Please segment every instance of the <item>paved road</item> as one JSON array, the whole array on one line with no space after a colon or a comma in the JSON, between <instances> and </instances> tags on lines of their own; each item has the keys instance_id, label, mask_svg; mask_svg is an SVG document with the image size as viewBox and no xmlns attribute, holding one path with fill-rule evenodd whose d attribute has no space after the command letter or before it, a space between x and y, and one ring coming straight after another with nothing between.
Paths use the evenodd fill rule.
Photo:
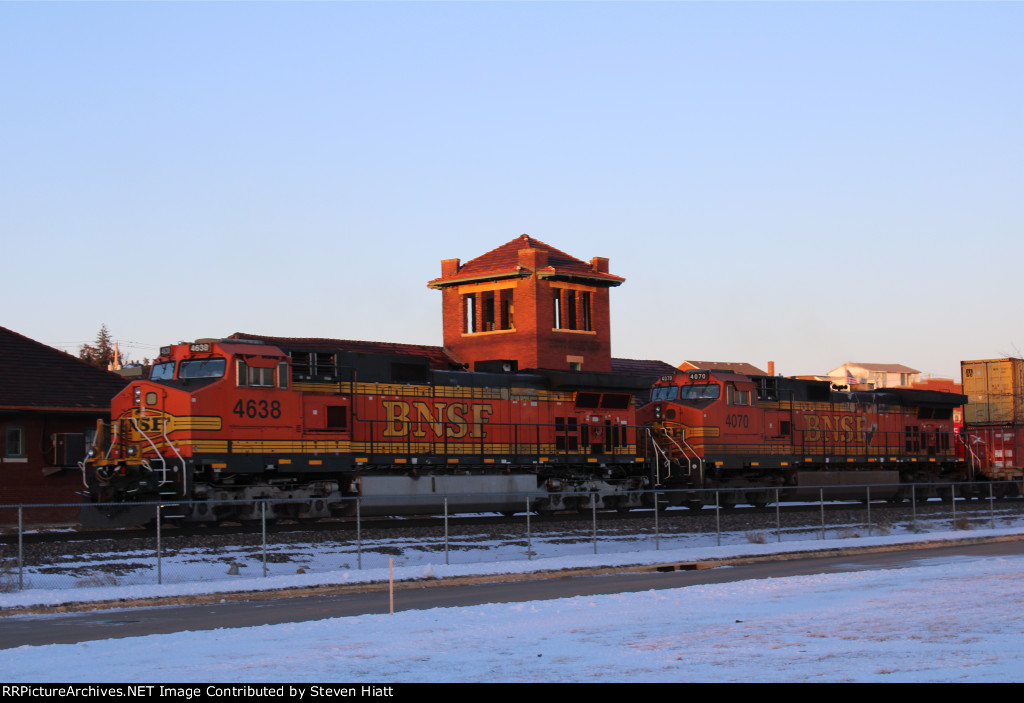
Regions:
<instances>
[{"instance_id":1,"label":"paved road","mask_svg":"<svg viewBox=\"0 0 1024 703\"><path fill-rule=\"evenodd\" d=\"M466 585L441 585L396 590L395 611L548 599L675 588L684 586L799 575L919 566L935 560L971 560L1024 555L1024 540L874 553L862 553L833 557L810 557L690 571L620 573ZM379 591L204 604L149 607L62 614L10 616L0 619L0 649L29 645L65 643L196 630L243 627L388 612L388 592Z\"/></svg>"}]
</instances>

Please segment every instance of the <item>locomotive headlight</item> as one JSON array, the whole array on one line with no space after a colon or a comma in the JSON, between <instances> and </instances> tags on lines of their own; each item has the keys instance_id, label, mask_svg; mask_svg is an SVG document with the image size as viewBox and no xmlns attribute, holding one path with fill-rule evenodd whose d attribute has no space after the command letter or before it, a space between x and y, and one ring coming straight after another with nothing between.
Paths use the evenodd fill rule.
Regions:
<instances>
[{"instance_id":1,"label":"locomotive headlight","mask_svg":"<svg viewBox=\"0 0 1024 703\"><path fill-rule=\"evenodd\" d=\"M90 447L87 453L87 458L91 458L90 459L95 457L97 452L96 451L95 447Z\"/></svg>"},{"instance_id":2,"label":"locomotive headlight","mask_svg":"<svg viewBox=\"0 0 1024 703\"><path fill-rule=\"evenodd\" d=\"M138 385L134 389L134 400L135 404L139 404L141 399L141 389Z\"/></svg>"},{"instance_id":3,"label":"locomotive headlight","mask_svg":"<svg viewBox=\"0 0 1024 703\"><path fill-rule=\"evenodd\" d=\"M660 405L656 405L655 408L655 416L657 419L661 419L662 415L662 409Z\"/></svg>"},{"instance_id":4,"label":"locomotive headlight","mask_svg":"<svg viewBox=\"0 0 1024 703\"><path fill-rule=\"evenodd\" d=\"M129 446L127 450L127 455L131 457L132 457L136 456L137 452L137 447L133 446Z\"/></svg>"}]
</instances>

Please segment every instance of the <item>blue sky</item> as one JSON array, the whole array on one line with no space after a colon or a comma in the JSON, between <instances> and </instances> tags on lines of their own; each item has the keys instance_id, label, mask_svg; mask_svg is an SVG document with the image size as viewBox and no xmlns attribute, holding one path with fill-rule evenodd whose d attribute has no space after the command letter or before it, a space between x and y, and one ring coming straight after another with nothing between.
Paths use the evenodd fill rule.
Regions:
<instances>
[{"instance_id":1,"label":"blue sky","mask_svg":"<svg viewBox=\"0 0 1024 703\"><path fill-rule=\"evenodd\" d=\"M103 322L140 359L164 343L242 332L441 344L440 294L425 287L445 258L470 259L525 232L584 260L603 255L627 282L612 292L613 354L633 358L775 361L779 373L822 373L848 360L903 363L935 375L959 376L959 360L1020 354L1024 344L1018 307L1024 230L1024 3L797 3L564 3L86 3L0 4L0 233L4 255L2 326L69 351L92 339Z\"/></svg>"}]
</instances>

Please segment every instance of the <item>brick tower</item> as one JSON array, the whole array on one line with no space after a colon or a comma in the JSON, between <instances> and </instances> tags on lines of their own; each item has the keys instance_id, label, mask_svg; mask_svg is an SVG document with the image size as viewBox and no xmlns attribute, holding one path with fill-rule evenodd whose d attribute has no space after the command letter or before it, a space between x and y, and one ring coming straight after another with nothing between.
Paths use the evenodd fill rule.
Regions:
<instances>
[{"instance_id":1,"label":"brick tower","mask_svg":"<svg viewBox=\"0 0 1024 703\"><path fill-rule=\"evenodd\" d=\"M620 285L625 279L608 273L608 258L594 257L588 264L527 235L523 235L462 265L459 259L442 260L442 276L429 282L428 287L442 290L444 345L452 354L471 369L490 371L535 368L611 372L609 288Z\"/></svg>"}]
</instances>

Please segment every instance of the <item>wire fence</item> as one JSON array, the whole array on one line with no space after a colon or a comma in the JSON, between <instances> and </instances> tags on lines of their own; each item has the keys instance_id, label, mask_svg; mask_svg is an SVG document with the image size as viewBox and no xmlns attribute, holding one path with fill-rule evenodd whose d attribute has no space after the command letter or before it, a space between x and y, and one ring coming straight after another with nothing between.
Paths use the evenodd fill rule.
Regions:
<instances>
[{"instance_id":1,"label":"wire fence","mask_svg":"<svg viewBox=\"0 0 1024 703\"><path fill-rule=\"evenodd\" d=\"M523 496L522 509L498 524L483 526L458 520L443 496L436 514L414 524L405 519L365 518L361 499L350 498L352 517L320 522L315 528L292 521L274 523L275 508L291 501L247 500L248 531L231 533L197 526L184 530L169 528L162 503L151 504L155 518L150 528L125 530L117 540L71 526L43 526L41 516L54 515L53 508L80 509L83 505L0 505L5 520L0 541L0 592L103 586L240 581L253 578L386 568L390 558L399 566L421 566L427 576L440 564L499 563L538 559L806 540L829 540L953 530L986 529L1024 525L1024 499L999 499L1000 494L1016 494L1016 484L928 484L904 486L901 503L891 503L893 485L843 487L843 502L830 497L836 486L802 487L803 504L780 503L782 489L766 489L759 494L760 510L731 510L734 494L717 490L637 491L648 508L632 510L625 516L600 509L594 495L571 493L577 512L571 520L562 512L556 520L535 514L540 494Z\"/></svg>"}]
</instances>

